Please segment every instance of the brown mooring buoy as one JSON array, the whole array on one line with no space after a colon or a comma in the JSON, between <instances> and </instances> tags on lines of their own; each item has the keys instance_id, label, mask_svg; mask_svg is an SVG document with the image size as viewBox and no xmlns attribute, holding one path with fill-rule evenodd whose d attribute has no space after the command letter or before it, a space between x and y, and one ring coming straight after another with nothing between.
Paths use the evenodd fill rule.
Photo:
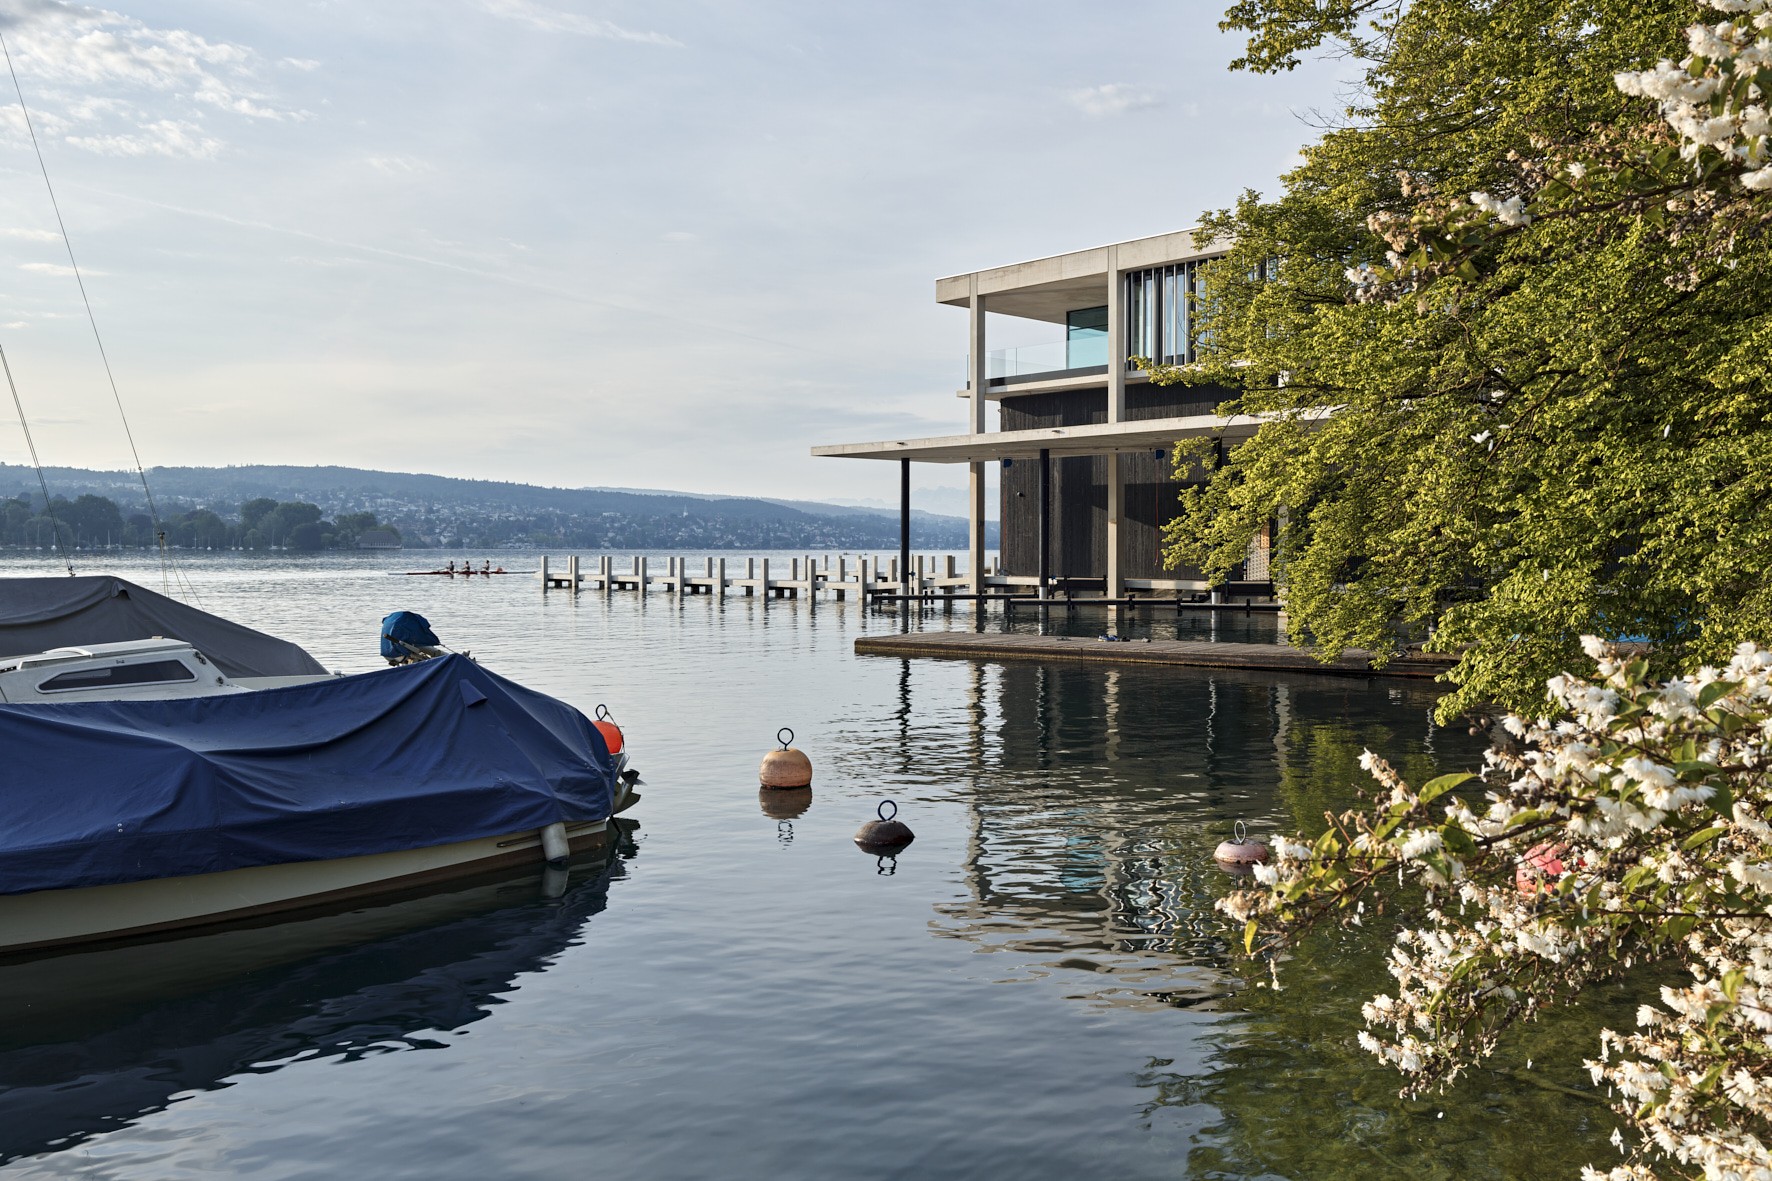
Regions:
<instances>
[{"instance_id":1,"label":"brown mooring buoy","mask_svg":"<svg viewBox=\"0 0 1772 1181\"><path fill-rule=\"evenodd\" d=\"M761 810L766 817L780 821L797 819L808 811L812 803L813 794L810 788L764 788L759 789L759 801Z\"/></svg>"},{"instance_id":2,"label":"brown mooring buoy","mask_svg":"<svg viewBox=\"0 0 1772 1181\"><path fill-rule=\"evenodd\" d=\"M865 823L854 837L854 842L864 851L875 855L894 854L906 847L915 839L914 834L906 825L895 818L898 810L895 802L886 799L877 808L878 819Z\"/></svg>"},{"instance_id":3,"label":"brown mooring buoy","mask_svg":"<svg viewBox=\"0 0 1772 1181\"><path fill-rule=\"evenodd\" d=\"M783 727L777 735L781 748L766 753L760 768L760 780L763 787L775 789L802 789L811 787L812 765L807 755L790 745L794 737L792 729Z\"/></svg>"},{"instance_id":4,"label":"brown mooring buoy","mask_svg":"<svg viewBox=\"0 0 1772 1181\"><path fill-rule=\"evenodd\" d=\"M1248 835L1243 821L1239 820L1235 822L1233 839L1218 844L1214 854L1214 859L1224 867L1236 869L1266 862L1269 856L1269 846L1264 842Z\"/></svg>"}]
</instances>

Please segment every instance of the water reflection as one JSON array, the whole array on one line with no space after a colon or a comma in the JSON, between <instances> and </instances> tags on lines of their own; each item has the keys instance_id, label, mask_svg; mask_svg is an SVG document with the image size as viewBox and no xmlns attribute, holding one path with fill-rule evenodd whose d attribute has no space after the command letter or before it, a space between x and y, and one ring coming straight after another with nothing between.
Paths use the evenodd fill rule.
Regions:
<instances>
[{"instance_id":1,"label":"water reflection","mask_svg":"<svg viewBox=\"0 0 1772 1181\"><path fill-rule=\"evenodd\" d=\"M261 1074L315 1059L354 1060L375 1054L445 1048L435 1033L454 1031L483 1019L522 975L542 969L578 939L587 919L606 908L609 888L633 846L625 844L619 854L572 867L563 881L544 882L540 874L511 875L343 914L105 950L64 955L0 967L0 1009L9 1016L0 1033L0 1164L72 1146L162 1109L190 1092L217 1089L242 1074Z\"/></svg>"},{"instance_id":2,"label":"water reflection","mask_svg":"<svg viewBox=\"0 0 1772 1181\"><path fill-rule=\"evenodd\" d=\"M1412 1177L1573 1175L1602 1149L1613 1120L1577 1068L1569 1071L1592 1046L1598 1014L1629 1020L1602 1007L1535 1026L1518 1055L1478 1072L1453 1097L1405 1103L1397 1098L1398 1079L1357 1049L1358 1000L1386 988L1383 932L1326 933L1284 964L1278 990L1228 942L1212 904L1233 884L1211 855L1239 818L1257 832L1320 830L1324 812L1349 807L1368 780L1357 764L1364 748L1382 749L1416 781L1479 761L1481 741L1433 724L1433 687L1377 680L1009 662L967 666L965 702L955 705L951 671L906 661L898 674L898 708L889 739L854 733L858 763L893 759L963 809L967 831L962 897L935 905L934 936L973 944L994 984L1057 984L1073 1002L1095 1010L1193 1011L1201 1016L1210 1050L1200 1062L1148 1058L1129 1066L1147 1129L1173 1108L1216 1112L1187 1155L1189 1175L1336 1177L1390 1172ZM1538 1129L1531 1141L1495 1137L1500 1121Z\"/></svg>"}]
</instances>

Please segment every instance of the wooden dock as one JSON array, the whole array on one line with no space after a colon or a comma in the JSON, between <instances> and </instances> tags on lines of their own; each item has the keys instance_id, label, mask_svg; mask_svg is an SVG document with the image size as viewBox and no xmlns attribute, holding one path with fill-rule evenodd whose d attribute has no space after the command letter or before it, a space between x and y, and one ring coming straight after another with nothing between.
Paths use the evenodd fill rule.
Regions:
<instances>
[{"instance_id":1,"label":"wooden dock","mask_svg":"<svg viewBox=\"0 0 1772 1181\"><path fill-rule=\"evenodd\" d=\"M577 594L585 591L650 593L656 591L675 596L700 595L814 599L822 595L841 600L863 601L871 597L910 594L923 598L956 597L971 586L971 576L956 572L954 558L916 557L906 579L900 580L898 561L844 555L787 559L708 557L703 560L700 572L693 572L688 558L668 557L663 571L653 568L647 555L633 555L624 571L608 555L600 556L595 570L581 570L577 556L568 557L565 571L551 565L548 555L541 556L540 580L543 591L562 590Z\"/></svg>"},{"instance_id":2,"label":"wooden dock","mask_svg":"<svg viewBox=\"0 0 1772 1181\"><path fill-rule=\"evenodd\" d=\"M1190 590L1152 580L1127 580L1127 598L1109 599L1054 587L1042 598L1035 579L1008 576L986 563L979 577L958 568L954 555L910 555L901 574L899 557L809 555L789 559L708 557L697 562L678 556L666 556L664 570L656 569L646 555L633 555L622 570L611 556L600 554L594 569L584 569L577 556L567 556L563 570L546 555L540 556L540 586L543 591L662 594L678 597L701 595L794 599L810 603L822 598L881 605L908 603L950 609L957 603L1000 603L1007 612L1070 610L1090 606L1181 612L1195 610L1251 613L1280 611L1280 605L1268 600L1228 597L1221 592Z\"/></svg>"},{"instance_id":3,"label":"wooden dock","mask_svg":"<svg viewBox=\"0 0 1772 1181\"><path fill-rule=\"evenodd\" d=\"M1371 677L1375 676L1432 679L1453 665L1451 657L1413 652L1396 658L1382 668L1372 668L1369 653L1352 649L1330 664L1321 662L1308 651L1283 645L1172 640L1110 642L1091 638L957 632L928 632L857 638L854 646L857 654L978 660L1078 661L1121 665L1138 664Z\"/></svg>"}]
</instances>

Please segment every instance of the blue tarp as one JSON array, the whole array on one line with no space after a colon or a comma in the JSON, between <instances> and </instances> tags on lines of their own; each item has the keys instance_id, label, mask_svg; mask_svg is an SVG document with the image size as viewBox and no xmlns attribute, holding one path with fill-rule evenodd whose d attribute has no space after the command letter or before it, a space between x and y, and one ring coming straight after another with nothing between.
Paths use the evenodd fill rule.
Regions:
<instances>
[{"instance_id":1,"label":"blue tarp","mask_svg":"<svg viewBox=\"0 0 1772 1181\"><path fill-rule=\"evenodd\" d=\"M606 820L611 813L615 766L600 735L583 713L497 676L462 657L452 655L407 666L281 689L192 699L0 706L0 895L97 885L402 850L533 830L555 822Z\"/></svg>"},{"instance_id":2,"label":"blue tarp","mask_svg":"<svg viewBox=\"0 0 1772 1181\"><path fill-rule=\"evenodd\" d=\"M54 648L162 637L184 640L201 650L227 677L262 677L324 674L326 668L296 645L189 606L113 576L0 578L0 656L30 655Z\"/></svg>"},{"instance_id":3,"label":"blue tarp","mask_svg":"<svg viewBox=\"0 0 1772 1181\"><path fill-rule=\"evenodd\" d=\"M425 617L414 612L402 610L392 613L384 618L381 625L380 655L387 660L403 659L410 654L409 649L401 645L435 647L441 644Z\"/></svg>"}]
</instances>

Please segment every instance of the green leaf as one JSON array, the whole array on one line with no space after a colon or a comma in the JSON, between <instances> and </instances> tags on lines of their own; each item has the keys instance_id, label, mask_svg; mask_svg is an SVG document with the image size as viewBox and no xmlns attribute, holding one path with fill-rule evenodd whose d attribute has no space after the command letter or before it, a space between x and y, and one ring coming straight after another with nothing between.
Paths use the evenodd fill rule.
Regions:
<instances>
[{"instance_id":1,"label":"green leaf","mask_svg":"<svg viewBox=\"0 0 1772 1181\"><path fill-rule=\"evenodd\" d=\"M1711 682L1700 689L1698 696L1698 707L1702 710L1708 710L1719 700L1738 688L1738 683L1720 680Z\"/></svg>"},{"instance_id":2,"label":"green leaf","mask_svg":"<svg viewBox=\"0 0 1772 1181\"><path fill-rule=\"evenodd\" d=\"M1681 851L1690 851L1701 845L1708 843L1729 830L1727 826L1713 826L1695 833L1685 839L1680 845Z\"/></svg>"},{"instance_id":3,"label":"green leaf","mask_svg":"<svg viewBox=\"0 0 1772 1181\"><path fill-rule=\"evenodd\" d=\"M1471 835L1458 825L1449 823L1441 827L1440 831L1444 847L1449 851L1461 857L1469 857L1477 853L1477 846Z\"/></svg>"},{"instance_id":4,"label":"green leaf","mask_svg":"<svg viewBox=\"0 0 1772 1181\"><path fill-rule=\"evenodd\" d=\"M1439 776L1429 781L1421 787L1418 794L1422 803L1429 803L1453 789L1475 778L1472 773L1453 773Z\"/></svg>"}]
</instances>

